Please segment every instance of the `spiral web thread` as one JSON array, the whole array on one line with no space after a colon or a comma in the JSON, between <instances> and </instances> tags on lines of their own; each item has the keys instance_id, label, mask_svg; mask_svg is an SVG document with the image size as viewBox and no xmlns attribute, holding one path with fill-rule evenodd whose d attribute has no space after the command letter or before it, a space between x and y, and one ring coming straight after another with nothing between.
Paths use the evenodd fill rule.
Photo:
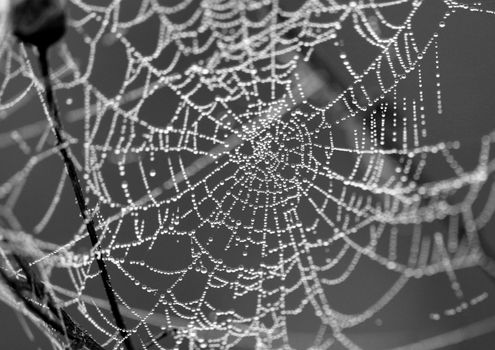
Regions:
<instances>
[{"instance_id":1,"label":"spiral web thread","mask_svg":"<svg viewBox=\"0 0 495 350\"><path fill-rule=\"evenodd\" d=\"M455 155L464 146L457 140L436 142L428 137L428 121L444 113L440 73L439 42L451 16L494 15L489 6L437 0L438 17L426 36L417 20L431 3L415 0L337 2L321 0L287 4L281 1L181 1L172 6L157 0L144 0L138 5L125 1L70 1L69 8L71 20L68 37L57 49L53 77L64 114L72 150L85 183L91 214L97 223L103 249L101 253L79 247L88 239L83 226L52 241L47 230L61 206L66 177L61 164L49 206L39 209L39 221L27 227L18 216L23 209L17 204L28 183L37 181L32 173L45 162L58 163L57 149L51 145L46 119L38 118L0 135L1 149L20 151L24 163L12 170L0 186L3 232L22 231L34 234L40 254L32 264L50 268L50 285L65 307L75 306L91 332L116 349L123 346L103 300L91 296L90 287L99 285L94 254L102 254L112 270L112 280L124 315L130 319L130 333L140 348L180 346L219 348L291 348L293 321L311 319L310 346L319 349L367 347L348 336L346 331L372 320L413 280L445 273L460 306L446 311L454 315L485 300L487 293L469 299L458 280L456 271L477 266L489 269L489 261L480 242L480 231L488 224L495 209L495 196L482 197L480 191L493 191L490 181L494 167L492 150L495 132L481 136L474 166L464 166ZM6 124L26 105L42 100L42 85L36 74L31 50L10 40L2 44L0 108ZM332 290L346 283L362 264L375 264L393 277L381 296L356 313L341 312L331 299ZM103 92L106 77L94 73L98 60L122 52L126 63L113 93ZM347 82L340 89L313 65L322 49L334 52ZM154 339L161 329L177 329L172 345ZM360 39L362 58L347 47L347 35ZM447 168L441 178L432 177L431 165ZM415 84L414 95L401 90L404 83ZM70 283L60 284L55 271L61 272ZM435 78L422 73L424 66L435 70ZM432 313L429 317L440 320L444 315ZM147 307L135 307L145 299Z\"/></svg>"}]
</instances>

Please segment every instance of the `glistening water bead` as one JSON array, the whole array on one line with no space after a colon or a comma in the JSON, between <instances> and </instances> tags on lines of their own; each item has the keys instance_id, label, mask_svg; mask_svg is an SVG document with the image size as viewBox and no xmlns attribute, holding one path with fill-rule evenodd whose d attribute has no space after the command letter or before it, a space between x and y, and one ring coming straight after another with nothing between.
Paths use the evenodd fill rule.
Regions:
<instances>
[{"instance_id":1,"label":"glistening water bead","mask_svg":"<svg viewBox=\"0 0 495 350\"><path fill-rule=\"evenodd\" d=\"M233 349L250 337L259 349L294 348L291 324L315 325L307 347L326 348L333 346L356 349L351 328L365 323L403 295L410 279L448 273L455 296L463 286L452 274L479 262L481 254L475 238L462 243L463 249L456 251L463 224L471 236L493 217L493 204L488 204L479 219L472 216L473 200L493 175L492 152L495 136L488 134L472 158L474 169L461 160L456 142L426 138L429 122L436 111L428 105L438 96L435 72L441 61L435 59L435 44L449 28L449 21L435 16L433 26L423 26L420 16L438 4L438 14L452 6L471 11L474 7L449 1L301 2L301 7L289 9L284 1L175 1L146 1L141 7L134 2L114 0L108 8L93 0L74 0L71 41L61 47L57 58L68 77L57 80L57 90L63 94L84 89L84 107L77 111L84 122L84 139L71 147L83 147L82 167L88 200L102 230L105 255L88 255L87 266L69 259L61 270L75 277L69 287L84 296L96 276L87 270L95 256L108 259L127 288L121 293L122 308L135 319L136 340L152 342L154 326L183 325L175 337L184 346L203 338L210 349ZM356 303L350 315L336 300L337 293L350 285L365 284L359 272L371 263L398 280L390 284L377 276L370 282L382 288L372 303ZM82 316L110 342L118 327L90 303L73 298L69 302L87 307ZM108 81L97 70L108 58L104 52L111 52L111 62L121 60L110 82L118 85L114 93L103 92ZM26 154L32 162L14 177L28 181L35 164L43 163L43 156ZM327 78L329 55L334 57L335 68L345 81L336 88L333 79ZM0 185L0 194L15 198L19 190L14 179ZM432 240L427 224L441 221L442 239ZM60 250L73 252L79 244L80 232L74 234ZM449 177L424 179L430 170L445 167ZM15 145L29 138L19 131ZM15 213L14 201L7 202L7 212ZM15 86L17 78L11 73L6 79ZM146 310L134 310L143 299ZM74 99L74 108L81 107L83 101ZM402 89L405 84L413 88L410 94ZM277 19L282 13L288 18L282 22Z\"/></svg>"}]
</instances>

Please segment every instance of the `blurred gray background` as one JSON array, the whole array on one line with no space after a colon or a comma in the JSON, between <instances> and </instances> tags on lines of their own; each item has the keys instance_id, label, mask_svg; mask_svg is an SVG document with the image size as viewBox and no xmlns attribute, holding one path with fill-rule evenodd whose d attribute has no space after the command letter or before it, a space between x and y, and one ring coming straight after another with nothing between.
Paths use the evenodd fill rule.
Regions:
<instances>
[{"instance_id":1,"label":"blurred gray background","mask_svg":"<svg viewBox=\"0 0 495 350\"><path fill-rule=\"evenodd\" d=\"M441 82L444 111L442 115L427 115L428 134L427 144L458 139L461 143L461 150L456 154L458 161L470 168L474 167L479 151L479 142L482 136L495 129L495 60L495 15L461 12L450 17L446 28L442 30L440 40ZM459 304L452 291L446 273L409 281L406 287L377 315L363 324L346 331L347 336L365 349L392 349L400 345L413 343L453 330L474 324L467 332L470 339L444 349L492 349L495 341L495 333L491 332L472 338L472 332L489 329L495 318L487 324L478 322L495 316L495 280L491 280L477 267L456 272L466 299L488 292L488 298L480 304L454 316L435 321L429 315ZM384 293L391 284L390 275L380 267L371 263L361 263L354 276L344 285L332 289L331 302L344 312L360 312L372 301ZM51 199L61 174L62 164L58 157L52 157L32 173L16 208L16 216L26 231L35 226ZM122 50L102 41L97 47L95 64L90 80L109 96L114 96L121 85L123 70L126 60ZM0 350L48 349L49 345L34 327L30 327L34 334L34 341L27 336L20 319L13 310L0 303ZM66 243L79 226L77 209L67 184L62 193L61 203L48 226L39 238L58 243ZM82 136L83 123L67 121L84 103L81 88L57 90L57 97L62 109L68 132L76 136ZM0 133L9 133L14 129L40 121L44 117L39 111L39 101L31 101L16 112L16 118L9 117L0 122ZM3 165L0 170L0 182L7 180L26 158L18 148L4 145L0 150ZM151 24L127 35L143 51L154 47L155 28ZM416 26L428 36L436 25L443 6L432 5L420 18ZM147 300L142 299L143 294L133 292L124 281L114 278L114 287L138 307L147 308ZM75 57L80 49L81 66L87 63L87 47L72 29L66 40ZM337 76L349 84L349 79L337 58L338 54L331 46L321 49ZM168 116L162 112L170 109L163 99L148 108L149 119L166 126ZM434 105L434 69L425 63L424 70L426 104ZM305 348L313 333L307 332L302 320L294 329L293 345L297 348ZM165 248L148 259L183 260L182 252ZM344 43L349 53L355 52L355 63L359 60L361 43L350 36ZM87 288L95 295L102 295L100 280L96 280ZM495 247L495 238L490 237L495 226L494 219L483 233ZM406 82L402 91L414 93L418 87ZM75 154L81 159L80 143L72 147ZM89 242L83 242L78 249L89 248ZM441 171L434 174L440 179L444 177ZM195 287L192 283L189 287L192 294ZM154 278L143 274L142 279ZM131 4L126 11L133 12ZM54 53L54 63L58 59ZM22 81L17 88L22 89Z\"/></svg>"}]
</instances>

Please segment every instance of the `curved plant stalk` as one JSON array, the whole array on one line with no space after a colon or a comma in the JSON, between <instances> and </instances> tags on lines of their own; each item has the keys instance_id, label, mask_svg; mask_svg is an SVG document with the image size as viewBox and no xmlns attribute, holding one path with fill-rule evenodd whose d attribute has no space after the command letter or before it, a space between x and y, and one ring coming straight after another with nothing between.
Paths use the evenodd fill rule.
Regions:
<instances>
[{"instance_id":1,"label":"curved plant stalk","mask_svg":"<svg viewBox=\"0 0 495 350\"><path fill-rule=\"evenodd\" d=\"M120 334L123 340L127 350L134 350L134 347L122 316L119 309L116 296L111 284L110 276L103 257L98 237L93 219L88 214L88 210L85 201L83 192L73 159L68 149L63 127L59 114L59 110L54 97L50 74L47 50L45 47L39 47L39 60L45 91L45 95L51 121L51 126L56 138L60 153L63 159L73 190L79 209L80 213L91 241L92 246L96 251L95 257L103 284L107 298L110 304L112 314L114 318Z\"/></svg>"}]
</instances>

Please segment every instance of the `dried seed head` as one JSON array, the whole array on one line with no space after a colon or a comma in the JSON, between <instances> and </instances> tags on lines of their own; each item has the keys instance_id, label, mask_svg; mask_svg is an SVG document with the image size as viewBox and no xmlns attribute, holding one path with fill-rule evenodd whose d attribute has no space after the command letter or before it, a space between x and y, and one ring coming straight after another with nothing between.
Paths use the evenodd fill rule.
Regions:
<instances>
[{"instance_id":1,"label":"dried seed head","mask_svg":"<svg viewBox=\"0 0 495 350\"><path fill-rule=\"evenodd\" d=\"M36 46L41 49L46 49L61 38L64 35L66 27L65 6L66 0L11 0L10 17L14 35L21 41Z\"/></svg>"}]
</instances>

